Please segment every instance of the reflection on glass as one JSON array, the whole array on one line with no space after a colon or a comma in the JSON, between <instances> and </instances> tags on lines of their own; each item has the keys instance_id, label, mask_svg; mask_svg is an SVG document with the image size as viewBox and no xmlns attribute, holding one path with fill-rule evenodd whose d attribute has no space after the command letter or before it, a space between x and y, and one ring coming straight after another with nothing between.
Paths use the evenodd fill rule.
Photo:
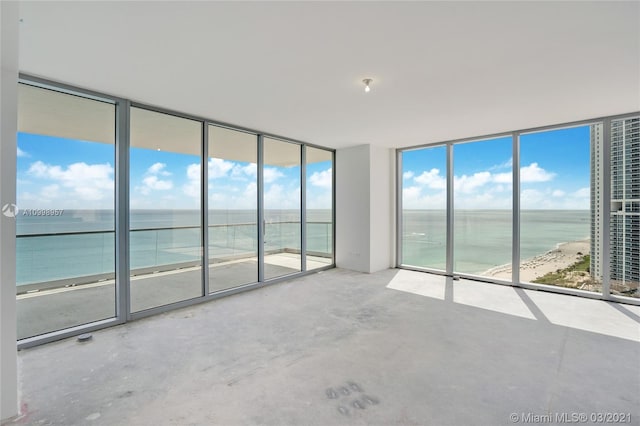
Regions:
<instances>
[{"instance_id":1,"label":"reflection on glass","mask_svg":"<svg viewBox=\"0 0 640 426\"><path fill-rule=\"evenodd\" d=\"M208 194L209 236L209 291L213 292L258 281L257 174L257 136L242 132L215 126L209 126Z\"/></svg>"},{"instance_id":2,"label":"reflection on glass","mask_svg":"<svg viewBox=\"0 0 640 426\"><path fill-rule=\"evenodd\" d=\"M454 145L454 272L465 273L502 279L511 280L512 230L512 137L464 143Z\"/></svg>"},{"instance_id":3,"label":"reflection on glass","mask_svg":"<svg viewBox=\"0 0 640 426\"><path fill-rule=\"evenodd\" d=\"M114 317L115 313L114 173L115 145L115 105L21 84L19 88L19 120L17 174L17 206L10 205L2 211L7 216L15 218L17 227L16 250L17 334L20 339Z\"/></svg>"},{"instance_id":4,"label":"reflection on glass","mask_svg":"<svg viewBox=\"0 0 640 426\"><path fill-rule=\"evenodd\" d=\"M636 298L640 297L639 287L640 283L640 116L621 120L613 120L611 124L611 215L609 225L611 240L610 286L611 294Z\"/></svg>"},{"instance_id":5,"label":"reflection on glass","mask_svg":"<svg viewBox=\"0 0 640 426\"><path fill-rule=\"evenodd\" d=\"M520 137L521 164L520 168L521 244L520 281L565 287L597 292L601 292L601 241L591 241L590 234L599 240L601 236L601 223L605 218L600 214L603 200L599 200L602 177L598 157L601 157L602 125L595 125L525 134ZM598 197L591 200L592 189Z\"/></svg>"},{"instance_id":6,"label":"reflection on glass","mask_svg":"<svg viewBox=\"0 0 640 426\"><path fill-rule=\"evenodd\" d=\"M130 188L130 227L131 311L134 312L201 296L203 291L201 270L202 258L201 205L201 155L202 123L139 108L131 108Z\"/></svg>"},{"instance_id":7,"label":"reflection on glass","mask_svg":"<svg viewBox=\"0 0 640 426\"><path fill-rule=\"evenodd\" d=\"M264 259L264 268L265 280L301 271L301 201L300 194L301 172L301 145L265 138L264 143L264 211L265 226Z\"/></svg>"},{"instance_id":8,"label":"reflection on glass","mask_svg":"<svg viewBox=\"0 0 640 426\"><path fill-rule=\"evenodd\" d=\"M307 146L306 151L306 219L307 246L306 251L306 269L310 270L324 267L333 263L333 156L332 152Z\"/></svg>"},{"instance_id":9,"label":"reflection on glass","mask_svg":"<svg viewBox=\"0 0 640 426\"><path fill-rule=\"evenodd\" d=\"M402 153L402 264L440 270L446 270L446 146L404 151Z\"/></svg>"}]
</instances>

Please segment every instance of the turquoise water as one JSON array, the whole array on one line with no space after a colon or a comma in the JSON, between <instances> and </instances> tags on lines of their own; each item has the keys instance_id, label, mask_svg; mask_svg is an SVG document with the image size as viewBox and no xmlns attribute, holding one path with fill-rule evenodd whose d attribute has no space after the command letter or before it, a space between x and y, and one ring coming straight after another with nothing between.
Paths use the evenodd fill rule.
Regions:
<instances>
[{"instance_id":1,"label":"turquoise water","mask_svg":"<svg viewBox=\"0 0 640 426\"><path fill-rule=\"evenodd\" d=\"M72 210L59 217L17 216L17 284L21 285L77 277L113 273L115 261L113 212ZM160 210L136 210L131 212L130 259L131 270L172 264L199 262L201 249L198 211L184 210L164 211ZM455 243L455 271L477 274L496 266L511 263L511 212L503 210L460 210L455 213L454 235ZM563 242L588 239L590 226L589 210L569 211L530 210L521 212L521 258L526 259L547 252ZM403 215L403 264L439 269L445 269L446 216L444 210L406 210ZM217 210L209 212L210 233L209 249L210 257L222 259L255 254L257 247L257 229L254 210ZM299 216L295 211L271 211L265 213L266 226L265 249L276 251L283 248L299 249ZM308 215L308 252L331 253L332 239L331 210L309 210ZM54 235L61 233L79 233L68 235Z\"/></svg>"},{"instance_id":2,"label":"turquoise water","mask_svg":"<svg viewBox=\"0 0 640 426\"><path fill-rule=\"evenodd\" d=\"M457 210L454 215L454 271L479 274L493 267L511 263L512 243L512 229L511 210ZM590 231L590 210L526 210L521 212L521 259L527 259L554 249L559 243L588 239ZM444 210L404 210L403 215L403 264L444 270L446 266L446 215Z\"/></svg>"},{"instance_id":3,"label":"turquoise water","mask_svg":"<svg viewBox=\"0 0 640 426\"><path fill-rule=\"evenodd\" d=\"M21 285L94 275L113 274L115 267L114 217L112 211L93 211L69 210L59 217L17 216L17 285ZM201 256L201 240L199 211L186 210L133 210L130 217L130 266L132 270L166 265L198 263ZM255 256L257 249L257 235L256 212L248 210L212 210L209 214L209 258L222 260L234 257ZM300 234L299 213L287 210L270 210L265 213L265 249L276 251L286 248L300 249ZM309 210L307 214L307 251L311 252L330 254L332 250L331 210Z\"/></svg>"}]
</instances>

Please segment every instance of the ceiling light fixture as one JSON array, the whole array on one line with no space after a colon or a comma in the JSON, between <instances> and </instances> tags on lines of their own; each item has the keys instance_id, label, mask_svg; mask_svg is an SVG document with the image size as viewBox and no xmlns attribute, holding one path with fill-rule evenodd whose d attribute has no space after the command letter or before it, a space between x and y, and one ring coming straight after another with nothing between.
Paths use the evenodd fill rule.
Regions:
<instances>
[{"instance_id":1,"label":"ceiling light fixture","mask_svg":"<svg viewBox=\"0 0 640 426\"><path fill-rule=\"evenodd\" d=\"M370 82L371 84L373 80L371 78L367 78L362 80L365 85L365 92L370 92Z\"/></svg>"}]
</instances>

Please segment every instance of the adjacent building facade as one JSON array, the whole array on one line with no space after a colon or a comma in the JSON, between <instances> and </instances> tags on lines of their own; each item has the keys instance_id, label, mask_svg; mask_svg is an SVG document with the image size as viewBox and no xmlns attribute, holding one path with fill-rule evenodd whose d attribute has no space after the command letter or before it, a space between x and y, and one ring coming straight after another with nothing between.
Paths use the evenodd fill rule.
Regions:
<instances>
[{"instance_id":1,"label":"adjacent building facade","mask_svg":"<svg viewBox=\"0 0 640 426\"><path fill-rule=\"evenodd\" d=\"M611 177L612 187L612 206L610 226L612 251L611 256L611 289L631 296L637 292L640 281L640 117L612 121L611 137L612 163Z\"/></svg>"},{"instance_id":2,"label":"adjacent building facade","mask_svg":"<svg viewBox=\"0 0 640 426\"><path fill-rule=\"evenodd\" d=\"M611 211L609 219L610 244L611 250L610 275L612 293L630 296L638 296L640 277L640 117L613 120L611 126ZM605 232L606 226L603 215L601 189L603 184L603 175L601 167L603 161L602 148L602 133L600 125L593 125L591 133L591 271L593 278L600 281L603 274L601 248L602 232Z\"/></svg>"}]
</instances>

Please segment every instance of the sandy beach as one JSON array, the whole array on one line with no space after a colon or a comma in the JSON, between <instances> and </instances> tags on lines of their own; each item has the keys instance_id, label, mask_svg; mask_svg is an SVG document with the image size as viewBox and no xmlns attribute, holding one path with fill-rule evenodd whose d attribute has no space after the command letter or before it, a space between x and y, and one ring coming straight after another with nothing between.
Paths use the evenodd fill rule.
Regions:
<instances>
[{"instance_id":1,"label":"sandy beach","mask_svg":"<svg viewBox=\"0 0 640 426\"><path fill-rule=\"evenodd\" d=\"M523 260L520 270L520 282L530 282L548 273L569 267L580 259L584 255L590 253L590 241L587 239L559 244L557 248L529 259ZM510 280L512 269L511 264L496 267L487 271L482 275L503 279Z\"/></svg>"}]
</instances>

